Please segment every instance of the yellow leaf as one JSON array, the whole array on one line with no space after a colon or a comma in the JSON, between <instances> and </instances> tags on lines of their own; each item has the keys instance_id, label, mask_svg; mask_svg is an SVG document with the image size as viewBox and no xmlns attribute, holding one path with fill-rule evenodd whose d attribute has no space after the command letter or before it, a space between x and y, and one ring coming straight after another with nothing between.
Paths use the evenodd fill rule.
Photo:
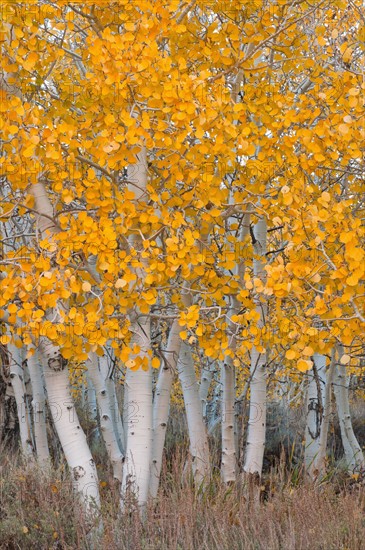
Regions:
<instances>
[{"instance_id":1,"label":"yellow leaf","mask_svg":"<svg viewBox=\"0 0 365 550\"><path fill-rule=\"evenodd\" d=\"M85 292L89 292L91 289L91 284L88 282L84 282L82 285L82 290Z\"/></svg>"},{"instance_id":2,"label":"yellow leaf","mask_svg":"<svg viewBox=\"0 0 365 550\"><path fill-rule=\"evenodd\" d=\"M346 283L350 286L356 286L358 284L359 278L354 274L348 277L347 276Z\"/></svg>"},{"instance_id":3,"label":"yellow leaf","mask_svg":"<svg viewBox=\"0 0 365 550\"><path fill-rule=\"evenodd\" d=\"M312 361L308 360L300 359L297 363L297 369L302 372L305 372L311 369L313 365Z\"/></svg>"},{"instance_id":4,"label":"yellow leaf","mask_svg":"<svg viewBox=\"0 0 365 550\"><path fill-rule=\"evenodd\" d=\"M160 362L159 358L155 357L153 357L151 361L151 366L156 369L160 367Z\"/></svg>"},{"instance_id":5,"label":"yellow leaf","mask_svg":"<svg viewBox=\"0 0 365 550\"><path fill-rule=\"evenodd\" d=\"M187 331L181 331L179 335L180 335L180 338L184 340L187 339L188 335Z\"/></svg>"},{"instance_id":6,"label":"yellow leaf","mask_svg":"<svg viewBox=\"0 0 365 550\"><path fill-rule=\"evenodd\" d=\"M286 352L285 357L289 360L295 359L296 355L297 357L297 352L291 349Z\"/></svg>"},{"instance_id":7,"label":"yellow leaf","mask_svg":"<svg viewBox=\"0 0 365 550\"><path fill-rule=\"evenodd\" d=\"M350 362L350 358L351 359L349 355L345 354L341 356L340 362L342 365L346 365Z\"/></svg>"},{"instance_id":8,"label":"yellow leaf","mask_svg":"<svg viewBox=\"0 0 365 550\"><path fill-rule=\"evenodd\" d=\"M347 243L351 241L353 237L353 233L349 232L342 232L339 238L340 242L345 243Z\"/></svg>"},{"instance_id":9,"label":"yellow leaf","mask_svg":"<svg viewBox=\"0 0 365 550\"><path fill-rule=\"evenodd\" d=\"M118 279L115 284L116 289L123 288L127 285L127 281L124 279Z\"/></svg>"}]
</instances>

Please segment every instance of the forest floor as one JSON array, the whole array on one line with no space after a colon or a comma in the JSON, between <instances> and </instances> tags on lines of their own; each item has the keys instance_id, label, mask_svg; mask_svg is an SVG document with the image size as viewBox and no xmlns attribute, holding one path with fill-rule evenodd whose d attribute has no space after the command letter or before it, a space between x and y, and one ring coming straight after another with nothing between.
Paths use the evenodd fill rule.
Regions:
<instances>
[{"instance_id":1,"label":"forest floor","mask_svg":"<svg viewBox=\"0 0 365 550\"><path fill-rule=\"evenodd\" d=\"M319 484L308 483L300 471L287 469L284 463L265 475L259 488L260 499L249 498L247 487L227 487L220 482L218 474L204 489L196 490L184 473L184 461L181 454L164 466L164 474L158 500L149 504L143 522L132 505L123 515L118 512L118 489L112 480L105 478L99 465L102 502L103 538L92 548L114 550L297 550L362 550L365 546L365 484L363 479L337 471ZM9 457L2 460L0 495L0 550L92 549L88 541L86 522L80 516L64 466L49 470Z\"/></svg>"}]
</instances>

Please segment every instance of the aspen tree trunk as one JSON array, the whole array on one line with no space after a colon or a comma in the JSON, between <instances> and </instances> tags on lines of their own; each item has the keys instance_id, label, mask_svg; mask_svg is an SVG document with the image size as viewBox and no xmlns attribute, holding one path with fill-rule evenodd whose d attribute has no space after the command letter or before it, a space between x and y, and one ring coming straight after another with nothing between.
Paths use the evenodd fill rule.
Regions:
<instances>
[{"instance_id":1,"label":"aspen tree trunk","mask_svg":"<svg viewBox=\"0 0 365 550\"><path fill-rule=\"evenodd\" d=\"M210 472L210 460L207 433L206 427L203 418L199 393L194 367L193 360L190 348L184 341L181 345L179 359L177 365L178 374L182 389L187 419L190 444L190 451L192 459L193 479L198 486L208 479Z\"/></svg>"},{"instance_id":2,"label":"aspen tree trunk","mask_svg":"<svg viewBox=\"0 0 365 550\"><path fill-rule=\"evenodd\" d=\"M223 483L235 482L236 478L237 460L235 440L235 397L236 393L235 374L235 370L232 357L226 356L221 371L222 395L222 418L221 422L222 434L222 451L221 472Z\"/></svg>"},{"instance_id":3,"label":"aspen tree trunk","mask_svg":"<svg viewBox=\"0 0 365 550\"><path fill-rule=\"evenodd\" d=\"M33 458L33 449L30 419L26 397L26 394L24 382L24 374L22 364L21 351L14 345L8 345L9 369L9 373L17 408L17 412L19 424L20 436L22 451L26 458Z\"/></svg>"},{"instance_id":4,"label":"aspen tree trunk","mask_svg":"<svg viewBox=\"0 0 365 550\"><path fill-rule=\"evenodd\" d=\"M124 405L127 416L125 424L126 444L125 459L121 489L121 507L124 508L124 502L128 493L132 492L137 499L138 504L143 511L148 498L150 481L153 431L152 426L152 372L148 352L151 348L150 337L150 320L148 315L141 316L137 309L129 315L131 325L130 330L132 334L131 345L137 344L141 350L138 359L145 361L144 369L137 365L137 371L127 367L125 379L125 386L126 390ZM147 158L146 149L143 144L137 156L137 164L128 168L129 187L134 192L136 201L145 199L147 180ZM136 268L137 279L143 279L145 274L143 269ZM136 248L140 243L140 239L136 237L130 241Z\"/></svg>"},{"instance_id":5,"label":"aspen tree trunk","mask_svg":"<svg viewBox=\"0 0 365 550\"><path fill-rule=\"evenodd\" d=\"M119 407L116 390L116 383L112 376L112 374L110 371L107 357L105 354L99 358L99 366L101 374L105 382L107 389L107 393L110 401L110 405L115 434L116 434L120 450L123 455L125 454L125 436L123 423Z\"/></svg>"},{"instance_id":6,"label":"aspen tree trunk","mask_svg":"<svg viewBox=\"0 0 365 550\"><path fill-rule=\"evenodd\" d=\"M335 367L335 347L332 352L331 361L329 367L326 372L325 389L324 394L323 415L320 438L318 454L314 461L314 469L317 470L320 476L326 473L326 456L328 435L331 412L332 396L333 382Z\"/></svg>"},{"instance_id":7,"label":"aspen tree trunk","mask_svg":"<svg viewBox=\"0 0 365 550\"><path fill-rule=\"evenodd\" d=\"M247 444L244 466L244 472L261 476L262 470L266 431L266 378L265 367L267 359L266 351L259 351L254 344L251 353L251 368L250 399ZM255 225L253 230L255 242L254 243L254 276L265 281L264 264L266 259L267 243L267 227L266 220L263 216ZM266 322L267 310L267 305L266 300L262 301L257 296L256 300L256 311L260 317L258 323L259 328L263 328Z\"/></svg>"},{"instance_id":8,"label":"aspen tree trunk","mask_svg":"<svg viewBox=\"0 0 365 550\"><path fill-rule=\"evenodd\" d=\"M345 455L346 465L349 472L356 472L365 470L365 459L360 445L354 433L351 418L349 400L349 378L346 370L346 366L337 361L335 369L334 382L334 390L343 446ZM339 359L343 354L343 348L339 345Z\"/></svg>"},{"instance_id":9,"label":"aspen tree trunk","mask_svg":"<svg viewBox=\"0 0 365 550\"><path fill-rule=\"evenodd\" d=\"M31 381L33 396L32 404L34 424L34 435L37 458L40 463L45 463L50 459L47 432L46 409L46 401L43 378L42 366L37 353L36 353L27 359L28 368Z\"/></svg>"},{"instance_id":10,"label":"aspen tree trunk","mask_svg":"<svg viewBox=\"0 0 365 550\"><path fill-rule=\"evenodd\" d=\"M59 349L44 338L41 342L41 351L44 357L44 371L48 403L52 416L53 422L70 470L75 491L80 495L88 515L98 511L100 505L98 477L95 464L88 446L85 434L80 425L71 391L66 361L61 357Z\"/></svg>"},{"instance_id":11,"label":"aspen tree trunk","mask_svg":"<svg viewBox=\"0 0 365 550\"><path fill-rule=\"evenodd\" d=\"M221 473L223 482L227 483L236 481L238 457L238 432L236 408L236 386L234 360L236 354L237 344L237 327L232 320L233 316L238 314L240 305L235 295L230 296L231 303L227 314L228 320L228 331L230 355L226 357L221 370L222 394L222 456ZM249 231L250 223L250 214L245 214L242 221L242 227L240 236L240 240L242 244ZM236 274L242 286L243 284L245 262L243 256L237 264Z\"/></svg>"},{"instance_id":12,"label":"aspen tree trunk","mask_svg":"<svg viewBox=\"0 0 365 550\"><path fill-rule=\"evenodd\" d=\"M199 388L199 396L201 403L203 417L206 423L207 420L207 400L209 391L213 377L211 366L203 367L201 377Z\"/></svg>"},{"instance_id":13,"label":"aspen tree trunk","mask_svg":"<svg viewBox=\"0 0 365 550\"><path fill-rule=\"evenodd\" d=\"M307 392L307 412L305 436L305 455L304 460L306 469L311 477L315 478L319 475L320 458L323 452L320 446L326 444L321 439L321 434L323 422L325 400L326 378L326 356L316 353L313 356L313 369L308 373L309 381Z\"/></svg>"},{"instance_id":14,"label":"aspen tree trunk","mask_svg":"<svg viewBox=\"0 0 365 550\"><path fill-rule=\"evenodd\" d=\"M87 369L85 374L86 378L86 398L87 396L86 403L89 414L92 420L96 422L97 420L97 413L98 409L97 404L96 389L94 385L88 369Z\"/></svg>"},{"instance_id":15,"label":"aspen tree trunk","mask_svg":"<svg viewBox=\"0 0 365 550\"><path fill-rule=\"evenodd\" d=\"M150 487L150 495L154 498L157 496L161 471L167 424L169 416L171 390L181 345L181 339L179 335L180 329L178 320L174 320L171 327L166 348L164 352L164 363L160 368L153 404L153 432L152 461Z\"/></svg>"},{"instance_id":16,"label":"aspen tree trunk","mask_svg":"<svg viewBox=\"0 0 365 550\"><path fill-rule=\"evenodd\" d=\"M221 414L222 418L221 429L222 454L221 469L221 475L224 483L236 482L237 464L236 441L235 408L236 388L236 374L234 362L234 358L236 350L236 326L231 320L232 316L236 315L239 310L239 304L235 296L230 295L230 307L227 314L228 324L228 329L229 347L231 351L231 355L226 356L222 365L221 372L222 394L222 407ZM240 85L243 78L243 72L239 71L233 86L231 95L235 104L239 98ZM236 274L240 275L238 267ZM233 202L231 194L230 202ZM240 235L243 237L244 233Z\"/></svg>"},{"instance_id":17,"label":"aspen tree trunk","mask_svg":"<svg viewBox=\"0 0 365 550\"><path fill-rule=\"evenodd\" d=\"M124 501L130 492L134 494L139 505L143 509L147 503L150 481L150 470L153 432L152 421L152 373L147 352L150 347L150 321L146 316L132 322L131 329L133 336L130 345L137 344L140 348L139 358L146 358L148 362L147 371L140 367L136 370L126 369L125 384L127 388L127 401L124 405L128 411L125 428L126 432L126 452L122 480L122 496L121 505L124 509Z\"/></svg>"},{"instance_id":18,"label":"aspen tree trunk","mask_svg":"<svg viewBox=\"0 0 365 550\"><path fill-rule=\"evenodd\" d=\"M88 363L88 372L96 393L96 399L99 413L100 429L113 470L113 475L117 480L122 481L122 473L124 457L120 450L114 428L109 396L105 381L99 369L98 356L92 352Z\"/></svg>"},{"instance_id":19,"label":"aspen tree trunk","mask_svg":"<svg viewBox=\"0 0 365 550\"><path fill-rule=\"evenodd\" d=\"M53 420L66 460L71 472L74 489L81 497L82 503L89 518L95 509L99 507L100 503L98 478L96 469L86 438L85 434L80 426L71 392L67 368L58 348L47 339L43 338L40 343L41 352L44 358L44 373L47 397ZM48 197L46 188L42 182L32 185L31 191L35 199L35 208L37 212L36 221L36 228L42 239L52 240L52 236L56 230L53 220L53 209Z\"/></svg>"}]
</instances>

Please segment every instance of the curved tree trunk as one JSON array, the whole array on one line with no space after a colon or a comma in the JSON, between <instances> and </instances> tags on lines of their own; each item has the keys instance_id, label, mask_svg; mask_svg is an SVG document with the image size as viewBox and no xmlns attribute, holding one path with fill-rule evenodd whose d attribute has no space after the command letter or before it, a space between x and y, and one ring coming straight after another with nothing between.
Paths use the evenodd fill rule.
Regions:
<instances>
[{"instance_id":1,"label":"curved tree trunk","mask_svg":"<svg viewBox=\"0 0 365 550\"><path fill-rule=\"evenodd\" d=\"M71 472L74 489L80 496L88 514L97 513L100 506L99 489L97 470L88 445L85 434L80 425L70 387L68 372L65 361L61 356L58 348L45 339L41 343L41 351L44 357L44 372L48 403L52 416L53 422L69 467Z\"/></svg>"},{"instance_id":2,"label":"curved tree trunk","mask_svg":"<svg viewBox=\"0 0 365 550\"><path fill-rule=\"evenodd\" d=\"M68 373L65 362L60 353L60 349L46 338L41 338L40 349L44 359L44 373L47 397L53 420L66 460L71 471L74 489L79 494L88 517L92 516L95 511L98 516L100 504L99 486L96 468L84 432L80 426L71 392ZM51 242L56 231L56 227L53 221L53 209L43 182L32 185L31 191L35 199L35 208L37 212L36 221L36 228L40 233L43 239L47 239ZM48 317L55 312L50 311L45 315ZM101 528L101 524L97 524L97 531Z\"/></svg>"}]
</instances>

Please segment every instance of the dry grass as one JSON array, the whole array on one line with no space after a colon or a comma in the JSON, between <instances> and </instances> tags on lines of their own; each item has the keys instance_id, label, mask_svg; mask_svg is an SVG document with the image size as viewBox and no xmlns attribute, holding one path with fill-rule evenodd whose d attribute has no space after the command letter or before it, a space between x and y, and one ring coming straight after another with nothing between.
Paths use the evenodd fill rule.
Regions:
<instances>
[{"instance_id":1,"label":"dry grass","mask_svg":"<svg viewBox=\"0 0 365 550\"><path fill-rule=\"evenodd\" d=\"M101 490L103 502L102 510L104 529L103 538L96 543L94 549L123 550L212 550L216 549L273 550L362 550L365 539L365 492L363 483L333 475L331 482L314 487L305 482L298 471L287 471L283 465L266 477L260 504L248 501L246 488L227 488L214 478L204 490L195 491L184 475L184 458L181 453L166 466L159 498L148 506L144 523L140 520L138 512L132 509L120 516L118 512L118 490L109 479L102 482ZM2 472L0 502L0 549L55 549L64 550L89 548L84 520L79 516L65 469L45 471L31 465L21 464L19 460L5 460Z\"/></svg>"}]
</instances>

